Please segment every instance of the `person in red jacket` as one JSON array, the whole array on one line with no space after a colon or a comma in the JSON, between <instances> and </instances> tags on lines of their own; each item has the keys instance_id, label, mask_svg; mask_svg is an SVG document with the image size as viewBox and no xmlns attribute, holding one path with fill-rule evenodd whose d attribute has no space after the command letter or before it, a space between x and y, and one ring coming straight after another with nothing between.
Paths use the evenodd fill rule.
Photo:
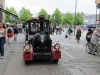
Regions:
<instances>
[{"instance_id":1,"label":"person in red jacket","mask_svg":"<svg viewBox=\"0 0 100 75\"><path fill-rule=\"evenodd\" d=\"M8 43L12 44L11 43L11 39L13 36L13 28L12 27L8 27L7 32L8 39Z\"/></svg>"}]
</instances>

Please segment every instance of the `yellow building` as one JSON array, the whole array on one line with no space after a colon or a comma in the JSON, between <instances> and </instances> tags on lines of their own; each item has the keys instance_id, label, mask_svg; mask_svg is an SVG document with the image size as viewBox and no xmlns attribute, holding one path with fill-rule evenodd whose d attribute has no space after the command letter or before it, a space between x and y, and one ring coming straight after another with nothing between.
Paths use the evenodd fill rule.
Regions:
<instances>
[{"instance_id":1,"label":"yellow building","mask_svg":"<svg viewBox=\"0 0 100 75\"><path fill-rule=\"evenodd\" d=\"M95 0L96 6L98 8L100 8L100 0Z\"/></svg>"}]
</instances>

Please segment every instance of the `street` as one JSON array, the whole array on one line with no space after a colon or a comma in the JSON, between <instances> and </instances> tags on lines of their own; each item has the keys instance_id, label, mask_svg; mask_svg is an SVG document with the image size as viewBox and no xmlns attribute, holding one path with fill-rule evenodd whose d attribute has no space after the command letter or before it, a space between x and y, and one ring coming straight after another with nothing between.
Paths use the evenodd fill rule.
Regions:
<instances>
[{"instance_id":1,"label":"street","mask_svg":"<svg viewBox=\"0 0 100 75\"><path fill-rule=\"evenodd\" d=\"M71 39L65 38L65 35L64 34L60 35L51 35L51 39L53 40L53 44L55 42L59 42L61 46L61 51L62 55L60 60L59 60L58 64L54 64L49 61L45 60L41 61L33 61L29 63L31 64L25 65L25 63L23 59L23 46L25 42L24 38L25 40L24 34L21 33L21 35L19 32L18 37L19 39L17 41L13 41L13 39L11 44L6 43L5 46L5 55L4 59L0 59L0 75L100 75L100 56L96 55L95 56L87 53L86 51L86 47L85 47L87 42L86 42L85 38L85 34L84 32L81 38L80 43L77 43L76 39L75 41L75 36L72 36Z\"/></svg>"}]
</instances>

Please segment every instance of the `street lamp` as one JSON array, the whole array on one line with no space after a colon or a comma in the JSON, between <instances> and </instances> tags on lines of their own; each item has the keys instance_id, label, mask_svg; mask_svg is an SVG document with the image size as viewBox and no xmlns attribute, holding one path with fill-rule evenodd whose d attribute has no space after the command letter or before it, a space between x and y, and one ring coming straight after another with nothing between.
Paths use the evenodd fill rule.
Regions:
<instances>
[{"instance_id":1,"label":"street lamp","mask_svg":"<svg viewBox=\"0 0 100 75\"><path fill-rule=\"evenodd\" d=\"M97 6L96 9L96 14L95 25L97 24Z\"/></svg>"},{"instance_id":2,"label":"street lamp","mask_svg":"<svg viewBox=\"0 0 100 75\"><path fill-rule=\"evenodd\" d=\"M75 36L75 32L76 22L76 14L77 4L77 0L76 0L75 5L75 17L74 28L74 34Z\"/></svg>"},{"instance_id":3,"label":"street lamp","mask_svg":"<svg viewBox=\"0 0 100 75\"><path fill-rule=\"evenodd\" d=\"M2 22L2 5L0 5L0 22Z\"/></svg>"},{"instance_id":4,"label":"street lamp","mask_svg":"<svg viewBox=\"0 0 100 75\"><path fill-rule=\"evenodd\" d=\"M54 27L56 30L56 12L54 15Z\"/></svg>"}]
</instances>

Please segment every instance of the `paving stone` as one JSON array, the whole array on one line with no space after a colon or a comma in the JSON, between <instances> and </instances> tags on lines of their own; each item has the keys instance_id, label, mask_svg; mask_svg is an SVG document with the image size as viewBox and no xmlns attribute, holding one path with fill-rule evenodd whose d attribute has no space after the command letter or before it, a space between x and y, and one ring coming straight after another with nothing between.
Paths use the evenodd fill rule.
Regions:
<instances>
[{"instance_id":1,"label":"paving stone","mask_svg":"<svg viewBox=\"0 0 100 75\"><path fill-rule=\"evenodd\" d=\"M69 69L69 70L72 74L73 75L86 75L84 74L78 69Z\"/></svg>"},{"instance_id":2,"label":"paving stone","mask_svg":"<svg viewBox=\"0 0 100 75\"><path fill-rule=\"evenodd\" d=\"M62 52L62 59L59 60L58 64L48 63L50 64L44 64L46 63L42 64L41 62L39 63L27 65L24 65L24 62L22 56L22 50L24 43L24 36L23 34L19 34L18 38L20 35L21 39L18 41L12 41L12 44L8 44L8 42L5 46L5 55L6 53L4 60L0 59L0 75L3 75L5 72L5 75L9 74L10 75L12 74L12 73L8 73L12 71L13 71L13 74L18 75L35 75L33 74L42 75L46 75L44 74L53 75L83 75L81 74L86 75L90 75L91 71L95 73L92 74L97 75L95 74L99 75L98 74L100 75L100 62L98 61L93 60L81 59L77 58L76 56L75 60L73 54L67 55ZM56 37L55 35L50 37L52 38L54 42L55 41L59 40L59 42L61 46L61 50L63 51L63 50L68 52L73 51L74 53L79 51L81 52L85 52L85 46L86 42L84 38L86 36L82 37L81 38L81 42L79 43L76 42L75 37L76 36L71 36L73 37L69 40L70 39L65 39L63 34L61 37L61 35L57 35ZM73 57L71 58L68 56L72 55ZM10 66L11 68L11 69L9 68ZM96 56L95 58L97 58ZM58 37L60 38L57 38ZM89 71L86 71L87 70Z\"/></svg>"},{"instance_id":3,"label":"paving stone","mask_svg":"<svg viewBox=\"0 0 100 75\"><path fill-rule=\"evenodd\" d=\"M100 75L100 73L99 73L93 69L83 69L85 68L81 69L88 75Z\"/></svg>"}]
</instances>

